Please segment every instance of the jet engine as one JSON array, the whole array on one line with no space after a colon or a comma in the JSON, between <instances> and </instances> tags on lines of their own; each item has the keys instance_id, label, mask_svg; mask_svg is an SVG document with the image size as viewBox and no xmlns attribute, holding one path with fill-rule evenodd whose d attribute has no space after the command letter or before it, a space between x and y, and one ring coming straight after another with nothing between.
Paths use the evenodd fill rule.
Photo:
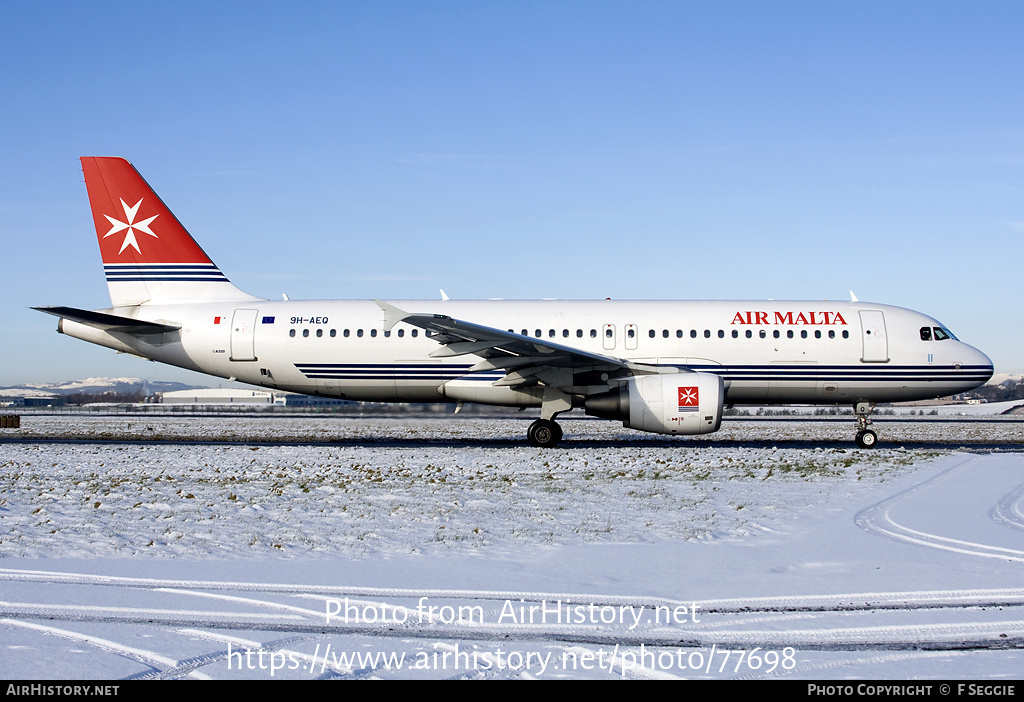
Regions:
<instances>
[{"instance_id":1,"label":"jet engine","mask_svg":"<svg viewBox=\"0 0 1024 702\"><path fill-rule=\"evenodd\" d=\"M621 421L625 427L654 433L691 435L715 432L720 428L724 397L724 382L720 376L710 373L693 372L630 377L627 382L610 391L586 398L584 407L586 414Z\"/></svg>"}]
</instances>

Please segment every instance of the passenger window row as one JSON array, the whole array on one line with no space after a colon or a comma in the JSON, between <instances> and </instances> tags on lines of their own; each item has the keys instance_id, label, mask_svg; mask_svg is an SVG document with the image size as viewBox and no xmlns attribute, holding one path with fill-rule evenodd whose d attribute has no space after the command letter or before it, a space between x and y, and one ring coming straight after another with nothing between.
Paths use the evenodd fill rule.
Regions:
<instances>
[{"instance_id":1,"label":"passenger window row","mask_svg":"<svg viewBox=\"0 0 1024 702\"><path fill-rule=\"evenodd\" d=\"M556 338L558 334L556 329L549 329L546 334L550 338ZM542 329L535 329L532 335L537 338L542 338L544 335ZM570 338L570 329L561 329L561 336L564 338ZM575 334L576 338L584 338L584 329L576 329ZM589 338L597 338L598 334L597 329L591 329L589 332ZM531 336L530 331L524 328L519 332L523 336ZM513 329L506 330L511 333L516 333Z\"/></svg>"},{"instance_id":2,"label":"passenger window row","mask_svg":"<svg viewBox=\"0 0 1024 702\"><path fill-rule=\"evenodd\" d=\"M626 335L631 339L636 337L636 330L627 324ZM605 336L611 339L614 335L614 330L610 326L605 328ZM535 329L532 335L537 338L544 338L544 332L540 329ZM558 334L556 329L548 329L547 338L556 338ZM686 334L684 330L675 330L675 337L679 339L685 338ZM570 338L571 334L569 329L561 329L562 338ZM599 332L595 329L589 329L589 338L597 338ZM578 328L575 332L576 338L584 338L584 330ZM660 335L666 339L671 337L670 330L664 329ZM711 330L703 330L703 337L711 339L713 335ZM689 330L689 338L698 338L698 330ZM817 339L823 338L822 330L815 330L813 336ZM833 340L837 335L835 330L829 330L827 337ZM657 338L657 331L653 329L648 331L649 338ZM787 338L795 338L795 330L787 330L786 334ZM808 330L800 330L800 338L809 338ZM724 330L717 330L717 338L725 338L726 334ZM759 331L759 338L767 338L767 331L763 329ZM740 338L739 330L732 330L731 334L732 338ZM753 338L753 330L745 330L745 338ZM777 339L781 337L781 332L773 329L772 336ZM520 334L524 336L531 336L529 329L522 329ZM841 336L845 339L849 338L848 330L843 330ZM508 329L510 333L515 333L513 329Z\"/></svg>"},{"instance_id":3,"label":"passenger window row","mask_svg":"<svg viewBox=\"0 0 1024 702\"><path fill-rule=\"evenodd\" d=\"M934 328L934 339L940 340L952 337L941 328ZM391 337L392 331L380 332L376 329L370 329L367 334L371 338L376 338L379 332L385 339ZM924 326L921 330L921 340L932 340L932 330ZM629 339L636 337L636 329L627 324L626 333ZM610 325L605 328L604 333L607 338L614 338L614 330ZM677 329L673 335L678 339L683 339L686 335L685 330ZM558 332L554 329L547 329L547 338L557 338ZM759 329L757 338L764 339L768 337L767 329ZM802 340L810 337L808 330L801 328L799 335ZM688 336L695 340L700 335L697 329L691 329ZM822 330L816 329L812 334L816 340L824 337ZM786 329L786 338L797 338L794 329ZM404 338L407 330L399 328L394 334L399 338ZM571 334L569 329L561 329L561 338L570 338ZM345 328L340 335L344 338L349 338L352 334L351 330ZM710 339L714 336L711 330L704 329L703 338ZM364 329L357 329L354 334L356 338L364 338ZM542 329L535 329L532 336L542 338L544 334ZM575 338L584 338L585 334L583 329L576 329ZM751 339L754 335L753 330L747 329L744 333L744 338ZM595 340L598 336L598 331L590 328L589 337ZM783 334L776 328L772 333L772 338L779 339ZM730 336L735 339L740 338L740 330L733 329ZM318 339L324 336L324 329L315 329L315 335ZM716 338L726 339L726 331L719 329ZM418 337L419 329L411 329L408 334L413 338ZM662 338L671 338L670 330L664 329L661 333ZM835 330L831 329L827 333L827 338L834 339L837 335ZM327 336L334 339L337 335L337 329L330 329ZM657 338L657 330L651 329L648 334L651 339ZM303 329L301 335L305 338L310 337L310 329ZM849 339L849 330L842 330L841 335L843 339ZM289 330L289 337L296 337L298 331L294 328ZM524 336L531 336L529 329L522 329L520 333ZM425 331L423 336L430 337L430 331ZM507 329L511 334L516 332L512 329Z\"/></svg>"},{"instance_id":4,"label":"passenger window row","mask_svg":"<svg viewBox=\"0 0 1024 702\"><path fill-rule=\"evenodd\" d=\"M395 335L399 338L406 336L406 329L397 329ZM374 338L378 336L378 329L371 329L367 332L369 337ZM345 328L340 335L348 339L352 334L351 330ZM315 330L315 337L320 338L324 336L324 329L319 328ZM364 329L356 329L354 335L358 338L364 337ZM336 329L330 329L327 335L331 338L335 338L338 334ZM311 336L309 329L303 329L301 334L305 339ZM289 330L289 337L293 338L297 336L297 330L293 328ZM419 329L413 329L408 333L412 337L417 337L419 333ZM384 331L379 333L386 338L390 338L393 332L389 331ZM430 337L430 332L425 330L424 335Z\"/></svg>"},{"instance_id":5,"label":"passenger window row","mask_svg":"<svg viewBox=\"0 0 1024 702\"><path fill-rule=\"evenodd\" d=\"M792 339L796 337L794 329L786 329L786 338ZM767 330L761 328L758 332L758 338L765 339L768 335ZM799 335L802 340L810 337L808 330L801 329ZM814 339L823 339L822 330L816 329L813 334ZM745 338L750 339L754 337L754 330L747 329L744 333ZM735 339L740 338L740 331L734 328L731 332L731 338ZM829 329L827 336L830 340L837 337L835 329ZM692 328L689 332L689 338L698 338L698 330ZM776 339L781 338L782 334L780 330L774 329L771 336ZM704 338L712 339L712 331L706 329L702 332ZM722 339L726 338L726 331L719 329L716 337ZM664 329L661 334L662 338L670 339L670 330ZM675 330L676 338L685 338L684 330ZM843 339L849 339L849 330L844 330L840 333ZM657 337L657 330L651 329L648 336L653 339Z\"/></svg>"}]
</instances>

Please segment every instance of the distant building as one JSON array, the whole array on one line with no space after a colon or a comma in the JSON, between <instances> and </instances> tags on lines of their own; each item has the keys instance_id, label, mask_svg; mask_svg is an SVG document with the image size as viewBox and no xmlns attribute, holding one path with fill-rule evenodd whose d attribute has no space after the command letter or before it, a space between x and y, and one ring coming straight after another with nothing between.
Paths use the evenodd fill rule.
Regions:
<instances>
[{"instance_id":1,"label":"distant building","mask_svg":"<svg viewBox=\"0 0 1024 702\"><path fill-rule=\"evenodd\" d=\"M195 389L166 392L162 394L162 404L218 405L224 404L245 405L285 405L285 394L261 390L228 388L226 389Z\"/></svg>"},{"instance_id":2,"label":"distant building","mask_svg":"<svg viewBox=\"0 0 1024 702\"><path fill-rule=\"evenodd\" d=\"M162 393L162 404L177 405L263 405L284 406L301 408L334 407L353 404L351 401L311 396L287 392L230 388L226 389L194 389Z\"/></svg>"},{"instance_id":3,"label":"distant building","mask_svg":"<svg viewBox=\"0 0 1024 702\"><path fill-rule=\"evenodd\" d=\"M37 407L62 407L66 404L64 396L57 394L32 394L32 395L0 397L0 405L11 407L24 407L28 408Z\"/></svg>"}]
</instances>

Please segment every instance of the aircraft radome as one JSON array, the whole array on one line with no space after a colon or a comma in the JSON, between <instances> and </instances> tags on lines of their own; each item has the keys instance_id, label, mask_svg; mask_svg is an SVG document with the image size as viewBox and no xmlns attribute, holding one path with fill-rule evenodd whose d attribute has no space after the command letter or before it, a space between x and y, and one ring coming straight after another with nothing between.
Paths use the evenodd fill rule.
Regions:
<instances>
[{"instance_id":1,"label":"aircraft radome","mask_svg":"<svg viewBox=\"0 0 1024 702\"><path fill-rule=\"evenodd\" d=\"M58 331L76 338L168 364L264 387L354 401L479 403L541 410L527 432L532 446L554 447L563 436L555 417L575 407L641 431L681 435L710 433L719 429L725 404L799 403L854 406L858 446L871 447L878 441L869 417L876 403L936 398L975 389L992 376L993 364L982 352L962 342L934 318L905 308L857 301L402 301L268 300L248 295L232 285L128 161L109 157L81 158L112 307L94 311L68 307L35 308L60 317Z\"/></svg>"}]
</instances>

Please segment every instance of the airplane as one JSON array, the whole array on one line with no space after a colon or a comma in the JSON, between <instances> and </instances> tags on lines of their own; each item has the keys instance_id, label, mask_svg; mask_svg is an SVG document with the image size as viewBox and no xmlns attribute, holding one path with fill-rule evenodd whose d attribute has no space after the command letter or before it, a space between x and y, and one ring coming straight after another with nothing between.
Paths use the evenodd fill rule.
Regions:
<instances>
[{"instance_id":1,"label":"airplane","mask_svg":"<svg viewBox=\"0 0 1024 702\"><path fill-rule=\"evenodd\" d=\"M269 300L243 293L225 277L128 160L114 157L83 157L81 161L112 306L95 311L62 306L33 308L60 318L57 330L65 335L159 362L257 386L352 401L476 403L541 410L526 434L531 446L555 447L564 435L555 417L574 408L636 430L671 435L700 435L719 430L726 405L788 403L853 406L856 423L856 445L868 449L878 442L869 416L877 403L937 398L971 390L991 378L994 364L983 352L960 341L936 319L908 309L859 301L851 293L851 301L564 301L456 300L418 301Z\"/></svg>"}]
</instances>

